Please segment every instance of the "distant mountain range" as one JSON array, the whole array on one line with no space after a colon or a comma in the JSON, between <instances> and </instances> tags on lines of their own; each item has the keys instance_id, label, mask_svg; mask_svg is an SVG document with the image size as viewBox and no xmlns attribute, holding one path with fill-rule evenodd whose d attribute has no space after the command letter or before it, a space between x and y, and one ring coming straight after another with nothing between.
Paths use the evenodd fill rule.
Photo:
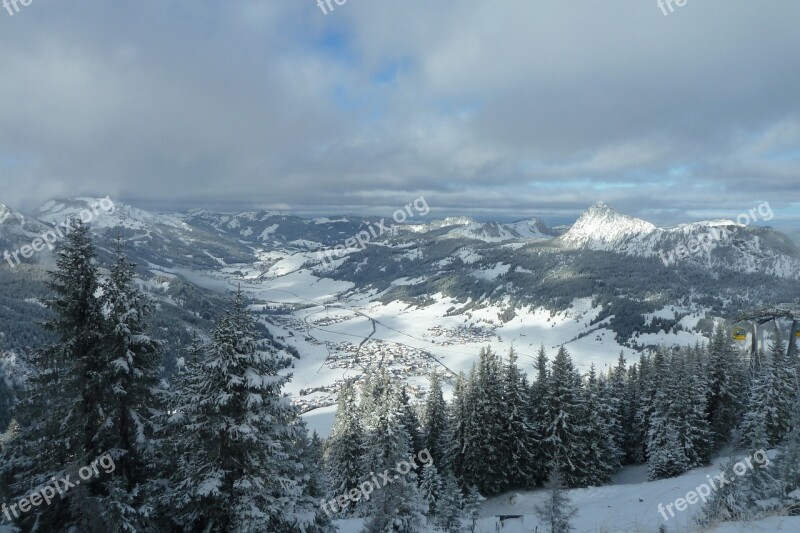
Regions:
<instances>
[{"instance_id":1,"label":"distant mountain range","mask_svg":"<svg viewBox=\"0 0 800 533\"><path fill-rule=\"evenodd\" d=\"M369 291L382 303L399 300L424 306L433 294L443 294L464 303L455 313L495 306L506 319L523 306L538 306L556 311L568 308L576 298L590 298L603 309L597 321L607 319L622 342L631 342L636 333L648 329L644 316L670 304L699 309L716 316L730 316L740 309L761 302L795 301L800 295L800 252L792 240L777 230L725 220L694 222L666 229L617 212L603 202L590 206L572 226L553 229L537 217L512 223L480 222L464 216L399 224L390 219L351 216L308 218L266 211L251 211L233 214L199 210L177 213L153 213L117 202L111 212L98 212L91 220L101 257L110 255L115 238L121 238L128 253L139 265L145 279L173 279L172 287L192 288L202 295L216 286L201 284L190 272L223 272L231 279L239 272L262 269L290 256L293 270L305 269L317 279L327 278L351 284L355 291ZM49 202L33 214L18 213L4 205L0 207L0 251L18 250L66 219L82 215L101 199L76 198ZM52 256L46 247L22 263L28 278L37 266L51 267ZM350 240L350 247L333 262L326 260L323 252ZM373 233L365 247L352 245L352 237L371 228ZM13 277L22 274L6 260L0 270ZM166 303L181 307L183 299L162 297ZM381 224L387 231L373 231Z\"/></svg>"}]
</instances>

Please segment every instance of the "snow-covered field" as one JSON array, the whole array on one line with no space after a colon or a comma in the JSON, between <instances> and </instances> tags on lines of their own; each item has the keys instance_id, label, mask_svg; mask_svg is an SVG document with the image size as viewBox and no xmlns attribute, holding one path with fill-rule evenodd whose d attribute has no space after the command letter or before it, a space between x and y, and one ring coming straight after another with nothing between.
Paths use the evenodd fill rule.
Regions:
<instances>
[{"instance_id":1,"label":"snow-covered field","mask_svg":"<svg viewBox=\"0 0 800 533\"><path fill-rule=\"evenodd\" d=\"M533 361L540 346L544 345L551 358L559 346L566 345L579 369L586 372L593 363L600 372L614 365L621 351L631 363L639 358L638 352L616 341L614 332L604 326L605 322L591 325L601 311L589 298L576 299L568 310L556 313L544 308L516 308L512 319L504 322L497 316L509 310L509 304L505 302L483 308L459 311L467 306L441 294L432 294L428 304L421 306L395 301L384 304L375 300L381 295L373 291L357 291L353 284L317 276L304 266L317 252L271 252L259 253L259 263L229 266L216 272L193 273L191 280L209 288L241 286L256 302L255 308L266 306L282 306L288 310L269 325L276 335L297 348L302 357L294 362L292 382L286 390L308 410L335 402L335 389L341 380L361 374L367 366L382 363L393 365L397 376L417 385L421 395L427 386L424 377L435 368L451 376L461 371L468 372L482 347L487 346L504 355L513 346L518 354L522 368L532 376L534 372ZM706 340L700 335L686 331L662 332L640 335L637 342L687 345ZM481 276L494 276L507 270L509 265L498 264L494 270L476 272ZM689 312L669 307L654 313L649 318L673 316L676 311ZM687 328L695 327L698 318L686 317L682 323ZM401 277L396 284L416 282Z\"/></svg>"},{"instance_id":2,"label":"snow-covered field","mask_svg":"<svg viewBox=\"0 0 800 533\"><path fill-rule=\"evenodd\" d=\"M615 477L613 484L607 486L566 491L578 513L572 521L575 533L656 533L661 525L665 526L667 532L691 532L712 531L716 533L764 532L779 532L795 533L800 532L800 517L773 517L755 522L721 524L711 529L702 529L694 525L692 519L702 507L699 503L665 521L658 510L659 504L668 505L707 481L707 475L719 474L728 457L720 457L710 466L693 470L681 476L670 479L648 482L646 466L635 466L623 468ZM540 524L534 512L534 506L542 503L546 496L545 489L528 492L509 493L484 501L480 508L480 518L475 531L479 533L516 533L547 532L546 527ZM364 520L353 520L338 521L341 533L356 533L360 531ZM500 527L500 516L520 518L507 518Z\"/></svg>"}]
</instances>

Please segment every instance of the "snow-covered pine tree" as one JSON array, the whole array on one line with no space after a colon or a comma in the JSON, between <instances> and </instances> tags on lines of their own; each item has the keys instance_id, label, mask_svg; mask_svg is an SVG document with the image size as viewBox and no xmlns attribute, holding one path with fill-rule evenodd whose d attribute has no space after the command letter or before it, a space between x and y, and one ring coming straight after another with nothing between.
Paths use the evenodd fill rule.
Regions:
<instances>
[{"instance_id":1,"label":"snow-covered pine tree","mask_svg":"<svg viewBox=\"0 0 800 533\"><path fill-rule=\"evenodd\" d=\"M542 485L547 482L549 472L548 468L549 456L546 448L543 444L551 420L549 415L547 399L549 387L548 357L544 345L540 345L535 362L536 376L536 381L531 384L529 396L528 417L532 430L533 457L532 482L537 485Z\"/></svg>"},{"instance_id":2,"label":"snow-covered pine tree","mask_svg":"<svg viewBox=\"0 0 800 533\"><path fill-rule=\"evenodd\" d=\"M411 438L403 422L404 415L399 391L395 390L390 381L382 379L382 395L375 398L374 424L369 428L369 437L367 441L366 466L369 470L368 479L384 471L395 472L399 464L409 461L412 451ZM397 474L384 486L376 488L370 499L365 505L369 519L365 525L364 533L414 533L424 531L426 520L424 516L425 504L420 493L416 475L412 472L405 475Z\"/></svg>"},{"instance_id":3,"label":"snow-covered pine tree","mask_svg":"<svg viewBox=\"0 0 800 533\"><path fill-rule=\"evenodd\" d=\"M779 336L770 347L770 354L762 358L755 370L756 374L752 377L746 409L740 429L740 443L754 450L763 445L763 433L766 433L767 447L777 446L787 435L790 430L798 395L796 388L796 379L795 368L786 361L785 345Z\"/></svg>"},{"instance_id":4,"label":"snow-covered pine tree","mask_svg":"<svg viewBox=\"0 0 800 533\"><path fill-rule=\"evenodd\" d=\"M784 442L779 449L779 453L772 467L776 480L775 492L780 499L783 508L787 510L787 514L795 516L800 515L800 402L798 402L792 422L792 429Z\"/></svg>"},{"instance_id":5,"label":"snow-covered pine tree","mask_svg":"<svg viewBox=\"0 0 800 533\"><path fill-rule=\"evenodd\" d=\"M317 517L315 510L298 505L304 490L303 468L292 449L303 427L297 424L297 413L281 392L290 377L280 374L291 362L256 340L254 318L246 306L242 293L238 290L228 312L219 320L200 362L189 364L170 422L179 428L176 443L178 461L172 498L175 508L173 516L178 525L185 530L245 532L299 530L314 523Z\"/></svg>"},{"instance_id":6,"label":"snow-covered pine tree","mask_svg":"<svg viewBox=\"0 0 800 533\"><path fill-rule=\"evenodd\" d=\"M481 502L485 500L476 487L470 486L464 491L463 506L463 511L470 524L469 532L475 533L478 531L477 526L480 515L479 511Z\"/></svg>"},{"instance_id":7,"label":"snow-covered pine tree","mask_svg":"<svg viewBox=\"0 0 800 533\"><path fill-rule=\"evenodd\" d=\"M709 430L709 424L707 416L707 396L706 392L708 387L706 379L707 371L704 358L704 349L699 345L694 348L687 348L674 358L671 373L678 376L673 382L673 390L677 390L673 403L672 417L680 434L688 464L689 469L707 464L710 459L714 446L713 436Z\"/></svg>"},{"instance_id":8,"label":"snow-covered pine tree","mask_svg":"<svg viewBox=\"0 0 800 533\"><path fill-rule=\"evenodd\" d=\"M286 487L284 497L292 495L296 498L294 505L294 514L288 519L275 524L274 533L294 533L299 530L303 533L334 533L339 530L333 525L332 520L326 513L318 511L321 502L326 496L326 482L323 469L319 467L323 464L323 442L315 431L310 437L304 419L298 417L296 437L288 448L290 468L302 485L296 485L290 480ZM314 517L312 522L308 517Z\"/></svg>"},{"instance_id":9,"label":"snow-covered pine tree","mask_svg":"<svg viewBox=\"0 0 800 533\"><path fill-rule=\"evenodd\" d=\"M651 418L651 437L648 448L648 471L650 480L662 479L677 476L689 470L689 462L685 454L678 430L674 425L661 416L660 410L656 409Z\"/></svg>"},{"instance_id":10,"label":"snow-covered pine tree","mask_svg":"<svg viewBox=\"0 0 800 533\"><path fill-rule=\"evenodd\" d=\"M631 453L634 463L644 463L647 459L647 449L650 432L650 421L653 410L656 390L655 373L652 360L647 356L641 353L638 365L638 374L636 382L631 381L631 386L637 389L631 395L638 400L635 406L633 440Z\"/></svg>"},{"instance_id":11,"label":"snow-covered pine tree","mask_svg":"<svg viewBox=\"0 0 800 533\"><path fill-rule=\"evenodd\" d=\"M780 447L777 456L770 462L763 447L750 450L752 468L748 465L744 474L734 471L735 459L731 459L725 470L726 479L730 480L709 502L703 509L699 517L700 525L707 526L723 520L748 520L776 514L791 515L800 515L800 408L795 413L791 423L792 429L787 438ZM763 431L763 442L767 434ZM746 464L747 459L741 463Z\"/></svg>"},{"instance_id":12,"label":"snow-covered pine tree","mask_svg":"<svg viewBox=\"0 0 800 533\"><path fill-rule=\"evenodd\" d=\"M434 524L445 533L460 533L465 530L463 525L466 518L464 508L464 498L456 480L452 473L446 472L443 478L443 485L442 490L436 504L436 515L434 518Z\"/></svg>"},{"instance_id":13,"label":"snow-covered pine tree","mask_svg":"<svg viewBox=\"0 0 800 533\"><path fill-rule=\"evenodd\" d=\"M128 260L118 239L116 258L107 279L102 286L102 305L105 318L104 347L105 353L111 360L101 379L105 389L103 395L113 408L100 434L103 449L107 450L116 461L116 474L106 482L109 495L104 501L112 516L112 529L119 531L136 531L141 529L143 522L138 510L143 507L153 489L146 485L157 474L153 470L155 448L153 442L156 421L163 416L166 394L160 375L162 356L161 344L148 336L146 321L152 310L149 300L134 286L135 266Z\"/></svg>"},{"instance_id":14,"label":"snow-covered pine tree","mask_svg":"<svg viewBox=\"0 0 800 533\"><path fill-rule=\"evenodd\" d=\"M755 368L756 374L752 377L747 400L745 413L742 419L739 431L739 445L745 449L754 450L770 447L770 438L767 431L767 424L769 420L773 420L776 416L774 406L770 405L771 392L773 385L774 374L772 370L772 363L770 359L765 359Z\"/></svg>"},{"instance_id":15,"label":"snow-covered pine tree","mask_svg":"<svg viewBox=\"0 0 800 533\"><path fill-rule=\"evenodd\" d=\"M611 401L606 390L605 380L601 381L597 377L594 364L592 363L586 386L585 426L586 430L585 438L587 442L587 455L585 463L588 468L585 482L590 485L598 486L609 482L612 475L620 465L619 461L621 453L616 446L615 436L618 432L615 417L615 407Z\"/></svg>"},{"instance_id":16,"label":"snow-covered pine tree","mask_svg":"<svg viewBox=\"0 0 800 533\"><path fill-rule=\"evenodd\" d=\"M549 454L547 463L551 470L556 468L556 460L558 459L559 474L566 485L572 487L584 485L588 482L587 455L586 425L584 396L580 380L568 351L562 345L552 363L546 400L548 408L549 422L544 442Z\"/></svg>"},{"instance_id":17,"label":"snow-covered pine tree","mask_svg":"<svg viewBox=\"0 0 800 533\"><path fill-rule=\"evenodd\" d=\"M656 374L652 383L655 389L655 394L649 422L649 429L647 445L647 461L650 480L672 477L686 471L690 462L686 455L680 425L679 408L675 406L681 385L680 379L684 377L676 372L678 366L675 362L679 359L679 354L673 354L671 365L663 348L659 348L654 358L653 371Z\"/></svg>"},{"instance_id":18,"label":"snow-covered pine tree","mask_svg":"<svg viewBox=\"0 0 800 533\"><path fill-rule=\"evenodd\" d=\"M740 417L743 398L742 394L744 383L744 367L732 344L730 329L720 324L714 331L708 350L708 386L707 411L710 428L714 441L714 447L718 449L730 440L732 431L736 428Z\"/></svg>"},{"instance_id":19,"label":"snow-covered pine tree","mask_svg":"<svg viewBox=\"0 0 800 533\"><path fill-rule=\"evenodd\" d=\"M453 399L448 409L449 444L447 451L446 471L452 472L463 485L465 469L465 455L467 439L467 419L468 383L464 373L460 372L456 378L453 393Z\"/></svg>"},{"instance_id":20,"label":"snow-covered pine tree","mask_svg":"<svg viewBox=\"0 0 800 533\"><path fill-rule=\"evenodd\" d=\"M736 462L732 457L723 469L724 479L731 481L714 490L694 520L702 527L706 528L725 521L746 521L752 517L752 512L748 507L747 483L746 478L742 478L736 475L733 469Z\"/></svg>"},{"instance_id":21,"label":"snow-covered pine tree","mask_svg":"<svg viewBox=\"0 0 800 533\"><path fill-rule=\"evenodd\" d=\"M553 469L550 475L547 486L548 490L547 498L544 503L535 507L535 511L539 519L545 526L550 533L568 533L575 529L571 524L572 519L577 513L577 509L571 505L569 497L564 490L564 485L560 471L558 458L556 457L553 462Z\"/></svg>"},{"instance_id":22,"label":"snow-covered pine tree","mask_svg":"<svg viewBox=\"0 0 800 533\"><path fill-rule=\"evenodd\" d=\"M629 403L628 393L629 389L627 382L628 372L624 351L620 351L616 367L610 369L607 385L606 402L612 410L614 423L612 428L615 446L619 453L620 464L626 464L632 461L630 456L632 455L631 444L633 440L633 433L635 410L636 403Z\"/></svg>"},{"instance_id":23,"label":"snow-covered pine tree","mask_svg":"<svg viewBox=\"0 0 800 533\"><path fill-rule=\"evenodd\" d=\"M438 502L442 499L443 487L443 481L434 463L423 466L420 484L420 490L422 498L427 507L426 515L428 516L429 523L432 523L434 518L439 515Z\"/></svg>"},{"instance_id":24,"label":"snow-covered pine tree","mask_svg":"<svg viewBox=\"0 0 800 533\"><path fill-rule=\"evenodd\" d=\"M348 494L351 490L356 489L367 473L364 466L365 444L365 433L360 419L355 386L353 380L347 380L340 388L338 396L338 407L336 417L332 431L327 441L325 453L325 468L328 484L327 496L332 499L341 494ZM357 505L354 503L342 513L346 515L355 513Z\"/></svg>"},{"instance_id":25,"label":"snow-covered pine tree","mask_svg":"<svg viewBox=\"0 0 800 533\"><path fill-rule=\"evenodd\" d=\"M425 449L425 445L422 432L421 424L416 409L411 403L406 386L400 387L400 398L402 413L402 421L408 432L412 443L412 451L414 455Z\"/></svg>"},{"instance_id":26,"label":"snow-covered pine tree","mask_svg":"<svg viewBox=\"0 0 800 533\"><path fill-rule=\"evenodd\" d=\"M624 433L627 435L624 447L624 456L623 464L627 464L640 463L644 461L645 440L646 432L641 430L637 416L642 400L641 392L642 392L639 376L639 368L636 363L627 368L627 374L625 390L623 398L625 408L623 423Z\"/></svg>"},{"instance_id":27,"label":"snow-covered pine tree","mask_svg":"<svg viewBox=\"0 0 800 533\"><path fill-rule=\"evenodd\" d=\"M69 473L75 477L79 468L90 464L106 451L100 448L102 441L98 438L113 409L112 399L104 396L103 374L109 364L103 349L103 319L97 294L99 285L95 251L87 227L78 220L74 222L63 247L57 253L57 268L49 285L55 296L46 302L55 317L43 326L54 334L56 341L35 352L28 362L35 371L12 416L19 422L20 435L4 448L4 478L9 479L12 498L17 499L32 493L35 489ZM100 501L109 494L102 480L95 478L69 491L47 506L38 507L21 515L19 524L24 528L35 526L44 531L68 530L73 527L86 532L107 531L108 510Z\"/></svg>"},{"instance_id":28,"label":"snow-covered pine tree","mask_svg":"<svg viewBox=\"0 0 800 533\"><path fill-rule=\"evenodd\" d=\"M502 364L499 356L488 348L481 348L478 365L471 372L465 405L467 420L464 453L464 470L463 481L468 485L473 485L484 495L496 494L505 487L505 481L502 477L502 461L498 455L502 452L504 439L503 430L503 413Z\"/></svg>"},{"instance_id":29,"label":"snow-covered pine tree","mask_svg":"<svg viewBox=\"0 0 800 533\"><path fill-rule=\"evenodd\" d=\"M304 463L313 468L308 474L307 492L317 499L322 498L327 494L327 482L324 469L318 468L324 464L324 442L315 429L310 436L303 434L304 440ZM298 419L305 424L302 418Z\"/></svg>"},{"instance_id":30,"label":"snow-covered pine tree","mask_svg":"<svg viewBox=\"0 0 800 533\"><path fill-rule=\"evenodd\" d=\"M534 486L533 471L535 458L534 453L535 445L533 431L527 417L527 407L529 402L527 382L522 375L517 364L518 357L512 346L508 354L508 362L504 367L501 375L504 400L502 404L502 448L497 452L501 462L500 474L505 484L504 489L510 488L515 489L528 488Z\"/></svg>"},{"instance_id":31,"label":"snow-covered pine tree","mask_svg":"<svg viewBox=\"0 0 800 533\"><path fill-rule=\"evenodd\" d=\"M443 397L441 378L437 372L433 372L430 377L430 384L428 396L426 400L423 421L423 430L424 446L429 452L434 463L440 471L445 468L449 436L450 432L448 423L447 404Z\"/></svg>"},{"instance_id":32,"label":"snow-covered pine tree","mask_svg":"<svg viewBox=\"0 0 800 533\"><path fill-rule=\"evenodd\" d=\"M773 446L781 443L786 437L791 429L791 423L795 414L794 410L797 405L798 395L798 384L795 365L787 358L786 345L779 332L776 332L776 340L770 347L772 363L773 381L773 388L769 391L768 402L774 407L774 417L770 417L767 421L767 433Z\"/></svg>"}]
</instances>

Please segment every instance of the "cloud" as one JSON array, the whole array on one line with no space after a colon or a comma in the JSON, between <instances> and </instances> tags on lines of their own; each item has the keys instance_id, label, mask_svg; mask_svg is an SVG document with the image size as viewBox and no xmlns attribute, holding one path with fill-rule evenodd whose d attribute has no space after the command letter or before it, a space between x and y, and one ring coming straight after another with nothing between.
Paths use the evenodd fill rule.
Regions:
<instances>
[{"instance_id":1,"label":"cloud","mask_svg":"<svg viewBox=\"0 0 800 533\"><path fill-rule=\"evenodd\" d=\"M153 4L120 0L108 5L78 0L63 4L35 2L11 18L0 12L0 182L6 204L29 208L52 197L81 194L110 195L145 205L222 207L289 206L300 211L381 213L425 193L434 214L467 214L502 217L575 212L601 198L636 215L655 215L676 222L701 210L740 211L754 202L767 200L788 218L798 216L800 156L800 73L793 61L800 53L795 24L800 6L788 3L692 2L665 18L654 2L532 2L527 0L455 3L349 1L325 16L313 2L165 2Z\"/></svg>"}]
</instances>

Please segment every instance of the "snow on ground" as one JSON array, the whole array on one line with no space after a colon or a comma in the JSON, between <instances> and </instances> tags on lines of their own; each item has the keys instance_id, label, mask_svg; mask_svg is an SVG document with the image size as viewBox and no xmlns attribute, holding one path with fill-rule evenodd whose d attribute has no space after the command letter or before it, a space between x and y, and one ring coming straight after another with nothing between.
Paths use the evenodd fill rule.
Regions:
<instances>
[{"instance_id":1,"label":"snow on ground","mask_svg":"<svg viewBox=\"0 0 800 533\"><path fill-rule=\"evenodd\" d=\"M309 412L304 414L303 417L307 424L309 433L317 432L318 435L323 439L330 435L335 419L337 409L336 406L327 406Z\"/></svg>"},{"instance_id":2,"label":"snow on ground","mask_svg":"<svg viewBox=\"0 0 800 533\"><path fill-rule=\"evenodd\" d=\"M662 523L669 532L701 531L693 523L693 519L701 509L701 503L691 506L683 512L676 512L673 518L665 508L680 498L685 498L687 493L708 482L708 478L720 473L729 457L720 457L709 466L696 469L676 478L647 482L647 467L640 465L623 468L615 477L613 485L567 491L578 513L573 522L577 532L655 532ZM481 518L482 531L495 531L496 515L525 515L525 525L516 529L505 528L500 530L509 533L533 531L537 524L537 520L533 512L534 506L541 503L546 496L545 490L502 495L488 500L481 507ZM800 531L800 518L783 521L791 525L782 531ZM762 531L759 529L716 529L713 531ZM659 505L663 505L666 521L659 510ZM774 518L766 524L774 525ZM737 528L746 527L738 523Z\"/></svg>"},{"instance_id":3,"label":"snow on ground","mask_svg":"<svg viewBox=\"0 0 800 533\"><path fill-rule=\"evenodd\" d=\"M241 286L259 302L297 304L306 307L292 313L300 330L290 340L304 357L295 363L293 384L289 387L293 393L307 387L328 385L345 376L341 369L320 368L328 354L324 343L331 345L347 342L357 344L366 337L427 352L451 370L468 372L482 347L488 346L504 355L513 344L519 355L522 368L533 376L533 362L540 345L544 345L551 359L559 345L565 344L580 370L587 371L593 362L600 371L614 365L621 350L630 362L638 358L636 351L618 344L612 331L592 322L602 309L593 306L590 298L576 299L568 310L556 313L543 308L516 308L514 318L504 323L497 316L509 307L505 303L459 313L452 312L465 305L441 294L431 295L432 304L423 307L398 301L384 304L374 301L375 293L351 293L354 284L315 276L310 270L302 268L306 258L303 253L271 258L276 261L264 275L257 278L247 272ZM640 342L688 345L704 339L698 334L681 331L676 334L664 333L641 335ZM328 318L338 314L337 320L320 328L312 324L322 311ZM302 342L305 335L311 335L318 343ZM402 278L396 284L411 284L417 281ZM509 265L498 265L495 270L502 271ZM376 330L373 335L371 318L375 321ZM222 281L214 276L215 283Z\"/></svg>"},{"instance_id":4,"label":"snow on ground","mask_svg":"<svg viewBox=\"0 0 800 533\"><path fill-rule=\"evenodd\" d=\"M507 273L510 270L511 266L510 264L497 263L494 267L486 269L482 269L471 272L475 278L491 281L496 280L500 276Z\"/></svg>"},{"instance_id":5,"label":"snow on ground","mask_svg":"<svg viewBox=\"0 0 800 533\"><path fill-rule=\"evenodd\" d=\"M643 315L644 322L646 325L650 325L654 318L661 318L670 319L674 318L676 314L688 311L684 308L672 305L668 305L659 310L651 313L647 313Z\"/></svg>"},{"instance_id":6,"label":"snow on ground","mask_svg":"<svg viewBox=\"0 0 800 533\"><path fill-rule=\"evenodd\" d=\"M275 277L261 281L255 280L242 285L242 289L252 294L256 299L265 301L302 304L330 302L335 300L338 294L354 287L353 283L336 281L329 278L316 278L309 269L297 269L289 271L287 263L292 262L296 264L301 260L288 258L278 263L269 270L269 274ZM283 274L276 275L279 272Z\"/></svg>"},{"instance_id":7,"label":"snow on ground","mask_svg":"<svg viewBox=\"0 0 800 533\"><path fill-rule=\"evenodd\" d=\"M659 512L659 503L665 507L679 498L685 498L688 492L707 482L707 476L718 474L729 458L719 458L710 466L696 469L676 478L648 482L646 466L626 467L616 475L613 485L593 488L566 490L578 512L572 521L575 533L655 533L662 524L668 532L683 533L709 531L717 533L766 532L780 531L790 533L800 532L800 517L773 517L750 523L735 523L721 524L708 530L704 530L694 525L692 519L702 509L699 503L672 517L667 513L669 520L665 520ZM538 521L533 508L544 501L548 491L542 490L508 493L485 501L481 504L476 533L526 533L547 531L546 527ZM338 520L341 533L355 533L361 531L362 520ZM517 516L521 518L507 519L501 528L499 522L499 516Z\"/></svg>"},{"instance_id":8,"label":"snow on ground","mask_svg":"<svg viewBox=\"0 0 800 533\"><path fill-rule=\"evenodd\" d=\"M512 345L518 351L520 367L532 377L536 373L533 365L539 346L544 345L551 360L559 346L566 345L580 371L587 372L592 362L600 372L614 365L620 352L631 362L638 360L638 353L619 344L604 323L592 324L603 309L593 306L591 298L575 299L569 309L560 312L528 307L513 309L514 316L503 323L499 317L511 310L508 300L484 308L462 311L472 303L459 302L442 294L432 294L424 307L397 301L386 303L376 302L376 291L356 292L353 283L318 277L303 265L315 252L286 253L261 251L258 264L250 265L231 265L216 272L172 271L205 288L230 291L238 285L256 301L255 311L261 306L290 306L286 313L268 325L279 339L297 348L302 358L293 360L292 379L286 391L306 410L335 401L336 384L345 378L358 376L363 370L345 350L357 346L369 336L364 352L399 351L426 359L426 364L405 376L423 392L427 387L424 376L439 365L453 372L468 372L477 359L481 347L488 346L504 356ZM680 330L677 334L663 332L641 335L637 342L689 345L705 340L701 335ZM509 270L510 265L499 264L482 275L493 277ZM674 316L676 308L665 308L652 316ZM396 285L414 284L418 279L401 278L395 281ZM449 385L445 384L445 394L450 395ZM466 258L471 251L462 247Z\"/></svg>"}]
</instances>

